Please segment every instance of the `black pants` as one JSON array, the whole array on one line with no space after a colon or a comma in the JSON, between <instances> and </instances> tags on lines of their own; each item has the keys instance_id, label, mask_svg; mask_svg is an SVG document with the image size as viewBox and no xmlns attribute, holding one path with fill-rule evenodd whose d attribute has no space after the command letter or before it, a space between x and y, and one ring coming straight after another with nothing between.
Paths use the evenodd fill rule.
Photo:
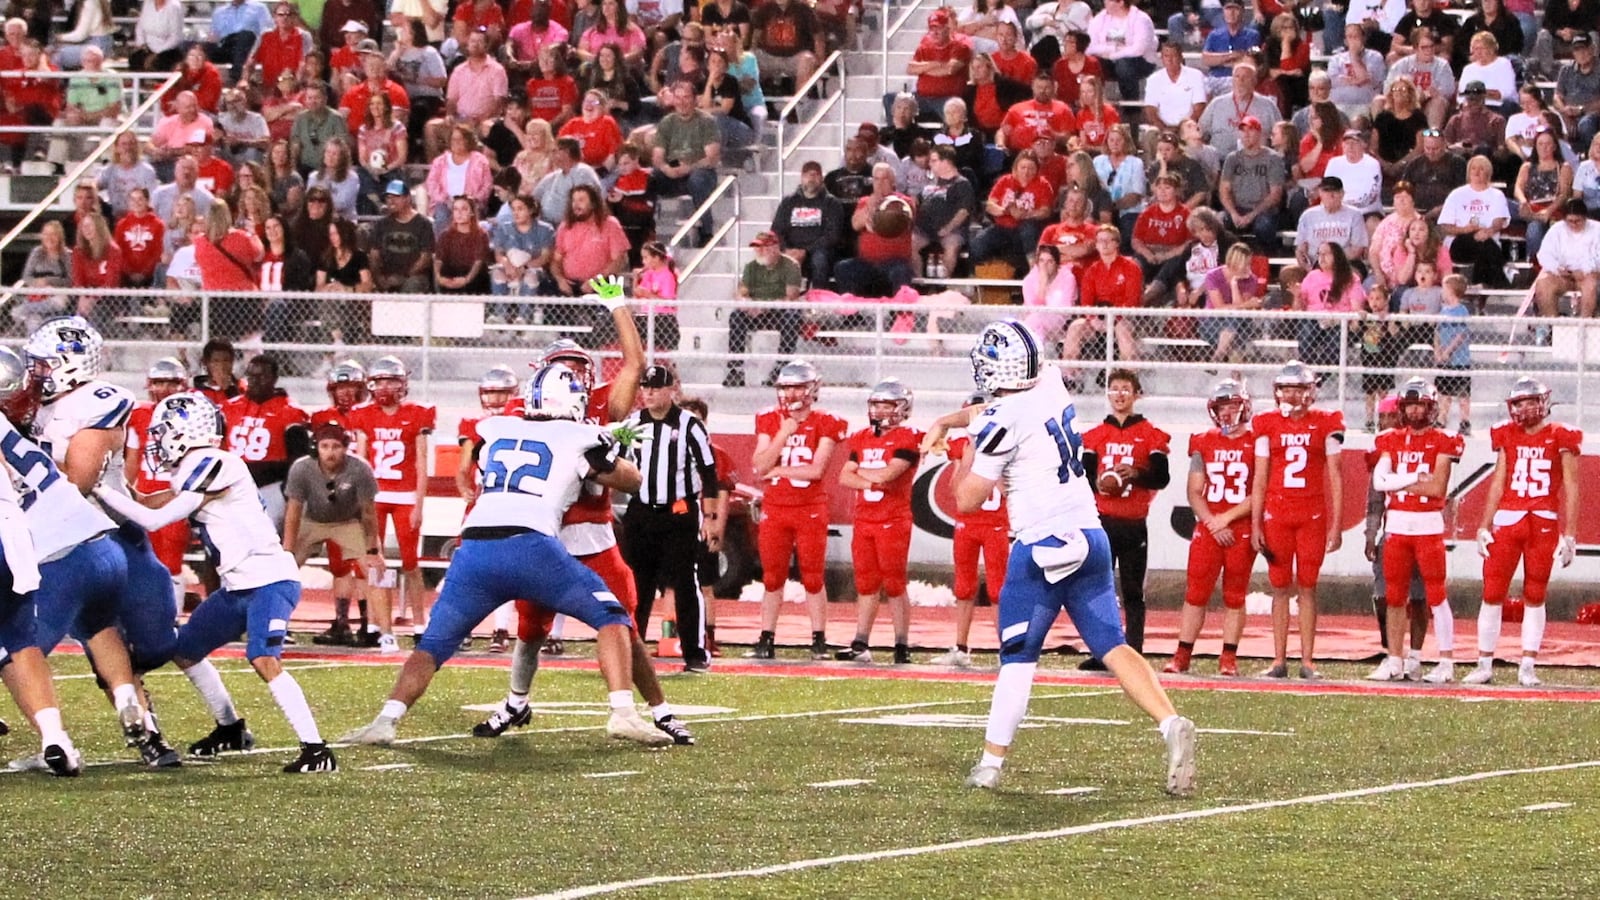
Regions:
<instances>
[{"instance_id":1,"label":"black pants","mask_svg":"<svg viewBox=\"0 0 1600 900\"><path fill-rule=\"evenodd\" d=\"M1147 526L1144 520L1122 519L1102 516L1102 524L1107 536L1118 575L1122 603L1125 619L1125 630L1129 646L1142 653L1146 613L1144 594L1148 560L1148 539Z\"/></svg>"},{"instance_id":2,"label":"black pants","mask_svg":"<svg viewBox=\"0 0 1600 900\"><path fill-rule=\"evenodd\" d=\"M688 499L684 513L675 513L666 508L648 506L637 501L630 504L624 518L625 560L633 571L638 599L636 620L640 633L644 634L649 621L658 584L671 587L675 593L677 626L686 666L703 666L708 662L702 635L701 597L695 566L699 551L700 518L697 499Z\"/></svg>"},{"instance_id":3,"label":"black pants","mask_svg":"<svg viewBox=\"0 0 1600 900\"><path fill-rule=\"evenodd\" d=\"M765 309L753 314L741 309L734 309L728 316L729 329L728 348L729 355L742 355L746 352L749 331L775 328L780 334L779 352L786 355L794 354L803 322L803 314L798 308L783 308ZM730 358L730 366L741 361Z\"/></svg>"}]
</instances>

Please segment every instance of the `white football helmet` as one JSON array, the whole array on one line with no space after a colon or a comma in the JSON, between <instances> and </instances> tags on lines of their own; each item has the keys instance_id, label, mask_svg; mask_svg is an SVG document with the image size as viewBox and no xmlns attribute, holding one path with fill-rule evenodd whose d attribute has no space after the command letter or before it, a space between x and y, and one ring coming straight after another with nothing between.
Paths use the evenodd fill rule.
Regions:
<instances>
[{"instance_id":1,"label":"white football helmet","mask_svg":"<svg viewBox=\"0 0 1600 900\"><path fill-rule=\"evenodd\" d=\"M187 453L197 449L220 446L225 430L225 422L221 410L200 392L184 392L167 397L158 403L152 413L146 452L156 469L173 469Z\"/></svg>"},{"instance_id":2,"label":"white football helmet","mask_svg":"<svg viewBox=\"0 0 1600 900\"><path fill-rule=\"evenodd\" d=\"M1226 378L1217 382L1213 388L1207 405L1207 409L1211 419L1225 435L1231 435L1248 424L1252 416L1250 397L1244 385L1235 379Z\"/></svg>"},{"instance_id":3,"label":"white football helmet","mask_svg":"<svg viewBox=\"0 0 1600 900\"><path fill-rule=\"evenodd\" d=\"M578 376L586 391L594 391L596 363L592 354L571 339L563 338L553 342L542 351L536 368L548 366L560 362Z\"/></svg>"},{"instance_id":4,"label":"white football helmet","mask_svg":"<svg viewBox=\"0 0 1600 900\"><path fill-rule=\"evenodd\" d=\"M820 375L816 367L806 360L794 360L782 365L773 383L777 391L779 407L791 412L797 412L811 407L818 399L820 387ZM795 393L794 388L802 389Z\"/></svg>"},{"instance_id":5,"label":"white football helmet","mask_svg":"<svg viewBox=\"0 0 1600 900\"><path fill-rule=\"evenodd\" d=\"M1506 394L1506 412L1511 413L1511 420L1524 428L1532 428L1550 416L1550 389L1541 381L1531 375L1521 375L1512 383L1510 393ZM1530 400L1538 401L1533 403L1526 402Z\"/></svg>"},{"instance_id":6,"label":"white football helmet","mask_svg":"<svg viewBox=\"0 0 1600 900\"><path fill-rule=\"evenodd\" d=\"M1318 379L1314 372L1305 364L1298 360L1292 360L1283 366L1273 380L1274 398L1281 413L1287 415L1297 411L1307 409L1316 402Z\"/></svg>"},{"instance_id":7,"label":"white football helmet","mask_svg":"<svg viewBox=\"0 0 1600 900\"><path fill-rule=\"evenodd\" d=\"M984 328L970 354L975 384L979 390L987 392L1028 390L1037 384L1041 368L1040 345L1038 339L1024 323L1014 319L1007 319L991 323Z\"/></svg>"},{"instance_id":8,"label":"white football helmet","mask_svg":"<svg viewBox=\"0 0 1600 900\"><path fill-rule=\"evenodd\" d=\"M488 413L500 413L515 394L519 385L519 378L509 366L497 365L483 374L478 385L478 393L481 408Z\"/></svg>"},{"instance_id":9,"label":"white football helmet","mask_svg":"<svg viewBox=\"0 0 1600 900\"><path fill-rule=\"evenodd\" d=\"M381 406L389 406L398 405L408 395L409 381L409 372L403 361L392 355L386 355L375 360L367 372L367 386L373 401Z\"/></svg>"},{"instance_id":10,"label":"white football helmet","mask_svg":"<svg viewBox=\"0 0 1600 900\"><path fill-rule=\"evenodd\" d=\"M41 399L47 403L68 392L99 377L102 369L103 337L87 320L79 316L68 316L49 320L37 328L24 344L23 352L33 378L38 381Z\"/></svg>"},{"instance_id":11,"label":"white football helmet","mask_svg":"<svg viewBox=\"0 0 1600 900\"><path fill-rule=\"evenodd\" d=\"M368 399L367 373L360 363L350 358L335 364L329 371L326 381L326 391L333 407L341 412L347 412Z\"/></svg>"},{"instance_id":12,"label":"white football helmet","mask_svg":"<svg viewBox=\"0 0 1600 900\"><path fill-rule=\"evenodd\" d=\"M184 390L189 375L183 363L176 358L168 357L159 359L151 365L147 372L146 388L149 399L153 402L158 402L166 397Z\"/></svg>"},{"instance_id":13,"label":"white football helmet","mask_svg":"<svg viewBox=\"0 0 1600 900\"><path fill-rule=\"evenodd\" d=\"M1436 422L1438 403L1438 393L1433 384L1421 377L1412 377L1404 382L1398 392L1398 398L1401 421L1405 426L1417 430L1431 428Z\"/></svg>"},{"instance_id":14,"label":"white football helmet","mask_svg":"<svg viewBox=\"0 0 1600 900\"><path fill-rule=\"evenodd\" d=\"M554 363L540 368L522 386L523 416L532 419L565 419L581 422L587 417L589 393L576 372L563 363Z\"/></svg>"},{"instance_id":15,"label":"white football helmet","mask_svg":"<svg viewBox=\"0 0 1600 900\"><path fill-rule=\"evenodd\" d=\"M873 387L868 398L869 421L873 428L879 432L896 427L905 422L910 416L913 404L913 391L898 378L891 377L883 380Z\"/></svg>"},{"instance_id":16,"label":"white football helmet","mask_svg":"<svg viewBox=\"0 0 1600 900\"><path fill-rule=\"evenodd\" d=\"M37 385L29 376L29 369L19 356L8 347L0 346L0 411L15 427L25 432L31 422L39 404Z\"/></svg>"}]
</instances>

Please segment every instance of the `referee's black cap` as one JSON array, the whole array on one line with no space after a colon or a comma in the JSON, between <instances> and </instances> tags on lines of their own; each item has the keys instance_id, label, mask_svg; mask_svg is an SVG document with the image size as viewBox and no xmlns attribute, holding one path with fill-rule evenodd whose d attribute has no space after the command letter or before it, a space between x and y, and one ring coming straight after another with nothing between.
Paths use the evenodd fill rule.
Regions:
<instances>
[{"instance_id":1,"label":"referee's black cap","mask_svg":"<svg viewBox=\"0 0 1600 900\"><path fill-rule=\"evenodd\" d=\"M663 388L672 386L675 382L674 376L669 368L659 365L651 365L645 369L640 382L641 387L656 388Z\"/></svg>"}]
</instances>

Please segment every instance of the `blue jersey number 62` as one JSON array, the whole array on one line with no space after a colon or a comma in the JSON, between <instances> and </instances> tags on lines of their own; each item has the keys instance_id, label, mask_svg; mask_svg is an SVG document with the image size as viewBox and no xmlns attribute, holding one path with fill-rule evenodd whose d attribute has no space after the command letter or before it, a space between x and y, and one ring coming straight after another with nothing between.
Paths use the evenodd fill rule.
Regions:
<instances>
[{"instance_id":1,"label":"blue jersey number 62","mask_svg":"<svg viewBox=\"0 0 1600 900\"><path fill-rule=\"evenodd\" d=\"M501 438L490 444L484 457L482 492L487 493L505 492L534 493L538 491L524 490L522 484L527 478L542 482L548 478L552 464L552 454L547 444L542 441ZM515 468L507 468L513 462L517 463Z\"/></svg>"}]
</instances>

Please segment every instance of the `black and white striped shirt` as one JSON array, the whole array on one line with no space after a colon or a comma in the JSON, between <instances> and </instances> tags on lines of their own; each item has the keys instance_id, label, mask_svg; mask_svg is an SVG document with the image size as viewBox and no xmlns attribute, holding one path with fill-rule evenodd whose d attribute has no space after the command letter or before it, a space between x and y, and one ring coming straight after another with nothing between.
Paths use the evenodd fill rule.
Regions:
<instances>
[{"instance_id":1,"label":"black and white striped shirt","mask_svg":"<svg viewBox=\"0 0 1600 900\"><path fill-rule=\"evenodd\" d=\"M655 506L668 506L681 499L698 499L710 484L714 490L717 483L715 462L707 428L699 418L675 405L658 421L646 409L638 410L628 418L627 424L640 432L640 439L628 453L641 472L642 484L638 494L639 502Z\"/></svg>"}]
</instances>

